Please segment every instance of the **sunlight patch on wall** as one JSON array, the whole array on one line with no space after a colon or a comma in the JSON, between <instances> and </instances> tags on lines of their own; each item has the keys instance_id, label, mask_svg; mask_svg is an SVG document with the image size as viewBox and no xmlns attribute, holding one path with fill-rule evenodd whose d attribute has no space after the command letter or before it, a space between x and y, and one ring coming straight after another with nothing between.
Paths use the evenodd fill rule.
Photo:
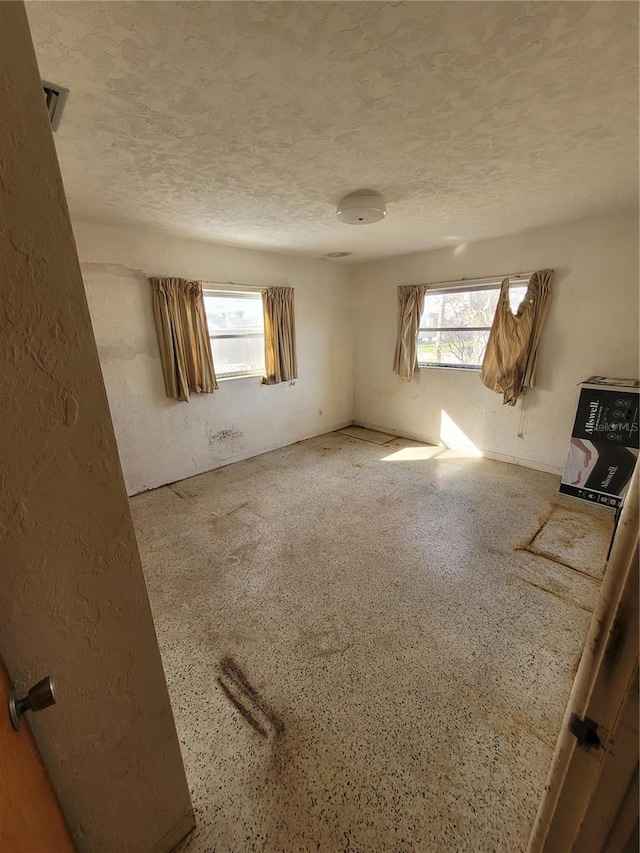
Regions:
<instances>
[{"instance_id":1,"label":"sunlight patch on wall","mask_svg":"<svg viewBox=\"0 0 640 853\"><path fill-rule=\"evenodd\" d=\"M482 457L482 452L476 446L443 409L441 411L441 417L440 440L446 447L458 452L458 455L473 457Z\"/></svg>"},{"instance_id":2,"label":"sunlight patch on wall","mask_svg":"<svg viewBox=\"0 0 640 853\"><path fill-rule=\"evenodd\" d=\"M445 411L441 409L440 445L416 445L402 448L381 458L381 461L406 462L435 460L439 462L452 459L482 458L483 453L458 426Z\"/></svg>"}]
</instances>

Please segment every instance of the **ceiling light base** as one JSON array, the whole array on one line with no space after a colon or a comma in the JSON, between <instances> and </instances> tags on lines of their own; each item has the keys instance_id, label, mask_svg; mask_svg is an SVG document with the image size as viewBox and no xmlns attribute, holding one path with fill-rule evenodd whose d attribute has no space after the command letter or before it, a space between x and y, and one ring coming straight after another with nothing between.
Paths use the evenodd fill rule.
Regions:
<instances>
[{"instance_id":1,"label":"ceiling light base","mask_svg":"<svg viewBox=\"0 0 640 853\"><path fill-rule=\"evenodd\" d=\"M338 204L336 214L338 219L346 224L361 225L371 224L382 220L386 214L386 204L384 198L378 193L370 191L358 191L345 196Z\"/></svg>"}]
</instances>

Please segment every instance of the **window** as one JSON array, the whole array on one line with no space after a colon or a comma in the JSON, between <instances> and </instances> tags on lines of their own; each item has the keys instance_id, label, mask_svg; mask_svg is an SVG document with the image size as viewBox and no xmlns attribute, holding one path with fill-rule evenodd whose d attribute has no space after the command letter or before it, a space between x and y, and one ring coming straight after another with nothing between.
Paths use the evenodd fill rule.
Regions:
<instances>
[{"instance_id":1,"label":"window","mask_svg":"<svg viewBox=\"0 0 640 853\"><path fill-rule=\"evenodd\" d=\"M444 367L480 369L497 305L501 282L469 284L439 289L427 290L418 336L418 365L425 367ZM528 280L520 279L510 285L509 292L511 310L515 313L527 291Z\"/></svg>"},{"instance_id":2,"label":"window","mask_svg":"<svg viewBox=\"0 0 640 853\"><path fill-rule=\"evenodd\" d=\"M264 374L264 326L262 296L260 292L205 289L203 296L216 374L218 378L226 378Z\"/></svg>"}]
</instances>

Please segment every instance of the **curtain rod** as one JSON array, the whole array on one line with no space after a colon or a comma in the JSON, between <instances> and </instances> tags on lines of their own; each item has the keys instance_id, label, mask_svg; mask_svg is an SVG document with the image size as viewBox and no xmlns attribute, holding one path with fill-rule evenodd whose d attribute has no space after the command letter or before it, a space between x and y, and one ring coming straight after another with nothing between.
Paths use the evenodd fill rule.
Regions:
<instances>
[{"instance_id":1,"label":"curtain rod","mask_svg":"<svg viewBox=\"0 0 640 853\"><path fill-rule=\"evenodd\" d=\"M453 280L434 282L424 284L423 286L430 288L470 284L478 284L498 282L502 282L505 278L514 279L520 279L524 278L529 279L535 271L515 273L506 275L492 276L477 278L464 278Z\"/></svg>"}]
</instances>

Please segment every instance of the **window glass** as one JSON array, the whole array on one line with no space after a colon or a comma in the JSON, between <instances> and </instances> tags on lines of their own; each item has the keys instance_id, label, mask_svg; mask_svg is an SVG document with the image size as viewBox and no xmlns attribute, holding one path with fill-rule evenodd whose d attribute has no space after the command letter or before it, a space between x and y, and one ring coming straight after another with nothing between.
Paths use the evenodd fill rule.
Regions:
<instances>
[{"instance_id":1,"label":"window glass","mask_svg":"<svg viewBox=\"0 0 640 853\"><path fill-rule=\"evenodd\" d=\"M204 302L216 373L219 378L259 374L264 373L264 326L262 298L260 293L249 293L245 294L205 291Z\"/></svg>"},{"instance_id":2,"label":"window glass","mask_svg":"<svg viewBox=\"0 0 640 853\"><path fill-rule=\"evenodd\" d=\"M444 366L480 369L500 292L500 283L494 286L480 285L466 289L457 287L451 290L427 291L418 336L418 364L424 366ZM528 282L509 285L509 298L511 309L515 314L527 291Z\"/></svg>"}]
</instances>

